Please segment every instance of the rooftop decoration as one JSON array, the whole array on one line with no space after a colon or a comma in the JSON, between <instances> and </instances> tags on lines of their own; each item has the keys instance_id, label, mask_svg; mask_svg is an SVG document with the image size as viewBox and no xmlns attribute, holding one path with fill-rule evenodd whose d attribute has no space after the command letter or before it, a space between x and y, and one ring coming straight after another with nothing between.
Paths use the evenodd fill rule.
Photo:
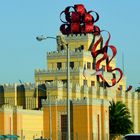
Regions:
<instances>
[{"instance_id":1,"label":"rooftop decoration","mask_svg":"<svg viewBox=\"0 0 140 140\"><path fill-rule=\"evenodd\" d=\"M93 34L97 33L97 35L100 31L99 27L94 25L94 23L98 21L99 20L99 16L97 12L91 11L87 11L84 6L85 5L79 4L78 5L70 6L66 7L64 11L62 11L60 15L60 19L63 23L60 27L60 32L61 30L62 34L66 35L71 34L88 33L95 33ZM63 12L65 15L66 22L61 19ZM90 14L94 12L96 14L96 18L95 18ZM71 11L69 10L73 9L73 11Z\"/></svg>"},{"instance_id":2,"label":"rooftop decoration","mask_svg":"<svg viewBox=\"0 0 140 140\"><path fill-rule=\"evenodd\" d=\"M89 33L94 35L92 36L95 36L92 41L90 47L91 54L94 60L96 67L96 72L97 72L101 69L101 65L102 61L106 61L106 71L112 73L111 85L105 78L103 74L99 74L99 79L101 79L104 84L102 84L106 87L111 87L117 84L122 79L123 73L121 69L119 68L112 68L110 65L110 64L112 60L116 55L117 54L117 50L115 46L109 44L109 43L111 36L109 32L107 31L106 31L108 34L108 38L103 46L103 37L101 33L106 30L102 30L102 32L99 27L94 24L99 20L99 16L97 12L93 11L87 11L84 6L85 5L80 4L76 4L78 5L70 6L66 7L65 10L60 13L60 19L63 23L60 27L60 31L61 31L63 35L76 34L82 34L82 33L86 34ZM112 55L110 58L108 54L108 49L111 49ZM102 56L99 60L95 61L97 56L101 54ZM116 78L116 72L120 73L119 74L119 78ZM65 22L63 19L62 21L62 17L63 13L65 16ZM101 45L100 49L96 49L99 44ZM96 18L92 16L92 13L95 13L96 17ZM95 37L98 36L98 40L95 41Z\"/></svg>"}]
</instances>

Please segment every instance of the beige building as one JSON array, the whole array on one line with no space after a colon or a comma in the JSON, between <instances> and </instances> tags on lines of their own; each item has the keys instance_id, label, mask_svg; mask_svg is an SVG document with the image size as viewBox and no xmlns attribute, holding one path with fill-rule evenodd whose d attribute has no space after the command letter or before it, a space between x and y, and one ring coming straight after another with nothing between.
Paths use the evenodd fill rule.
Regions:
<instances>
[{"instance_id":1,"label":"beige building","mask_svg":"<svg viewBox=\"0 0 140 140\"><path fill-rule=\"evenodd\" d=\"M53 140L65 140L67 131L67 62L67 52L65 46L57 44L57 50L53 52L47 52L47 69L43 70L39 69L35 70L35 84L26 83L24 84L5 84L0 86L0 134L16 134L21 137L19 139L24 140L22 139L30 140L41 137L46 138L50 138L50 123L52 123L52 136ZM91 74L95 73L95 68L94 61L98 60L100 56L95 60L93 60L89 47L94 36L91 34L74 35L64 36L64 37L70 48L70 101L71 135L71 139L76 140L109 140L109 111L108 109L109 103L112 99L116 101L120 100L125 103L128 107L131 113L134 124L134 130L136 133L140 133L140 122L139 118L140 114L139 107L140 106L139 93L125 92L126 88L126 81L124 76L120 82L120 83L110 88L103 88L103 84L99 81L98 76ZM110 81L112 74L108 72L104 68L104 75L108 81ZM111 63L112 68L116 68L116 62L114 59ZM83 71L86 64L86 79L83 75ZM105 62L103 62L101 67L105 68ZM51 113L52 117L50 120L50 104L51 106ZM122 87L120 91L118 91L118 87ZM50 99L51 100L47 99L49 94ZM100 43L98 47L100 49ZM95 40L99 37L97 36Z\"/></svg>"}]
</instances>

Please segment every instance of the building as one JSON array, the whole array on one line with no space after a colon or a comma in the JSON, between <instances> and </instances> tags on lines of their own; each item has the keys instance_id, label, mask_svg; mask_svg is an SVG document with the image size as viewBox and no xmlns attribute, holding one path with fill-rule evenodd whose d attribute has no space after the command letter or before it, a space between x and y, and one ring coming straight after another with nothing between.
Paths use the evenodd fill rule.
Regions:
<instances>
[{"instance_id":1,"label":"building","mask_svg":"<svg viewBox=\"0 0 140 140\"><path fill-rule=\"evenodd\" d=\"M12 84L8 84L0 85L0 135L18 135L20 140L30 140L43 137L44 138L48 138L52 137L53 140L65 140L67 136L67 47L65 44L61 44L57 43L57 50L52 52L47 52L47 69L43 70L37 69L35 71L35 84L28 83ZM140 113L139 109L140 103L140 97L139 93L135 92L126 91L126 79L124 75L120 82L111 88L107 88L104 84L99 78L96 74L95 66L96 62L103 56L99 55L95 60L92 56L90 50L91 43L94 38L95 42L99 39L99 36L95 36L91 33L84 34L75 34L63 35L61 34L58 36L63 37L70 49L70 86L69 90L70 102L70 122L71 139L76 140L109 140L109 112L108 108L110 100L120 101L124 102L130 110L134 124L134 133L140 133ZM106 71L106 61L101 62L103 73L108 82L111 83L112 73ZM112 68L116 68L116 61L117 60L113 59L110 64ZM101 47L101 43L100 42L97 47L98 51ZM117 79L120 76L116 73L114 73Z\"/></svg>"},{"instance_id":2,"label":"building","mask_svg":"<svg viewBox=\"0 0 140 140\"><path fill-rule=\"evenodd\" d=\"M66 101L67 97L67 88L66 63L67 65L66 49L58 45L57 47L57 51L47 53L47 70L35 70L35 84L26 83L24 84L5 84L0 86L0 102L1 106L0 113L0 134L15 134L19 135L21 139L31 139L39 137L50 138L50 120L49 116L50 112L49 108L51 103L52 123L52 138L57 140L63 138L61 139L65 139L67 131L67 105ZM91 34L73 35L65 36L65 38L68 43L70 47L70 96L71 104L70 108L71 126L71 137L74 139L86 139L90 140L95 139L109 139L109 110L108 112L109 101L113 99L117 101L121 101L125 103L128 107L131 113L135 128L134 129L136 133L140 132L140 124L139 120L140 112L138 108L140 104L139 101L139 93L133 93L125 92L126 86L126 81L124 77L119 84L111 88L103 88L103 86L99 86L96 75L91 76L95 71L91 54L88 47L90 43L92 36ZM105 69L104 74L108 79L110 77L110 73L109 74ZM86 79L83 75L83 71L86 64ZM115 67L116 63L114 60L112 63L112 67ZM122 86L121 90L118 90L118 86ZM48 94L50 94L50 103L48 98ZM103 62L103 67L105 65Z\"/></svg>"}]
</instances>

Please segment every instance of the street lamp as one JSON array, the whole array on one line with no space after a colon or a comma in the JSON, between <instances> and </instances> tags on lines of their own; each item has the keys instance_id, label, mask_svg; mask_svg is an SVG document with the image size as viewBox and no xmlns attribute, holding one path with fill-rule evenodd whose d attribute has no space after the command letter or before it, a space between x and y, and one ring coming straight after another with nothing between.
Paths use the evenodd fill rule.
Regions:
<instances>
[{"instance_id":1,"label":"street lamp","mask_svg":"<svg viewBox=\"0 0 140 140\"><path fill-rule=\"evenodd\" d=\"M37 41L41 41L49 38L57 40L56 39L58 38L52 37L48 37L41 35L42 36L37 36L36 39Z\"/></svg>"},{"instance_id":2,"label":"street lamp","mask_svg":"<svg viewBox=\"0 0 140 140\"><path fill-rule=\"evenodd\" d=\"M54 37L47 37L42 35L35 38L39 41L40 41L51 38L51 39L55 39L56 40L58 45L62 45L66 46L67 54L67 140L71 140L70 131L70 69L69 67L70 63L70 59L69 46L67 42L66 42L62 36L57 36L56 38Z\"/></svg>"}]
</instances>

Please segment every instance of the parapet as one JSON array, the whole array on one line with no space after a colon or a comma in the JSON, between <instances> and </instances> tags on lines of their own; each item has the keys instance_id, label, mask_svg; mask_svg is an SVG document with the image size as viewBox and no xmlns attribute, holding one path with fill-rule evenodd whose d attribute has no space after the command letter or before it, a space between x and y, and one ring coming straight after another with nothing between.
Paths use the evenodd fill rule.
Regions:
<instances>
[{"instance_id":1,"label":"parapet","mask_svg":"<svg viewBox=\"0 0 140 140\"><path fill-rule=\"evenodd\" d=\"M45 69L35 69L35 73L41 73L39 72L44 73L42 72L46 73L48 71Z\"/></svg>"},{"instance_id":2,"label":"parapet","mask_svg":"<svg viewBox=\"0 0 140 140\"><path fill-rule=\"evenodd\" d=\"M55 80L55 81L50 82L46 82L46 84L47 88L51 88L55 87L59 88L63 88L64 85L62 81Z\"/></svg>"},{"instance_id":3,"label":"parapet","mask_svg":"<svg viewBox=\"0 0 140 140\"><path fill-rule=\"evenodd\" d=\"M33 83L24 83L23 85L25 89L25 91L29 90L28 91L36 89L35 88L35 84Z\"/></svg>"},{"instance_id":4,"label":"parapet","mask_svg":"<svg viewBox=\"0 0 140 140\"><path fill-rule=\"evenodd\" d=\"M47 70L41 69L43 70L39 69L36 69L35 71L35 75L41 75L39 74L43 75L52 74L56 74L57 73L58 74L63 73L61 74L66 74L66 72L67 68L63 69L53 69L49 70L51 69ZM80 72L83 72L83 68L78 68L80 67L76 68L72 68L74 69L70 68L70 73L82 71ZM39 80L39 79L38 78L38 80Z\"/></svg>"},{"instance_id":5,"label":"parapet","mask_svg":"<svg viewBox=\"0 0 140 140\"><path fill-rule=\"evenodd\" d=\"M103 106L101 105L109 106L109 104L108 100L105 99L93 98L90 99L85 97L84 98L73 100L72 101L73 105L92 105Z\"/></svg>"},{"instance_id":6,"label":"parapet","mask_svg":"<svg viewBox=\"0 0 140 140\"><path fill-rule=\"evenodd\" d=\"M12 113L13 111L14 106L13 106L9 104L5 104L1 106L3 107L0 108L0 112L7 112L10 113L8 112Z\"/></svg>"},{"instance_id":7,"label":"parapet","mask_svg":"<svg viewBox=\"0 0 140 140\"><path fill-rule=\"evenodd\" d=\"M16 84L12 84L8 83L10 84L4 84L3 86L4 92L15 92L15 90Z\"/></svg>"},{"instance_id":8,"label":"parapet","mask_svg":"<svg viewBox=\"0 0 140 140\"><path fill-rule=\"evenodd\" d=\"M78 58L85 56L91 56L92 58L91 53L90 51L87 51L76 49L72 50L70 52L70 57L77 57L78 54ZM52 57L53 58L55 57L60 58L64 58L62 57L66 58L67 54L66 50L61 50L63 51L55 51L47 52L47 59Z\"/></svg>"},{"instance_id":9,"label":"parapet","mask_svg":"<svg viewBox=\"0 0 140 140\"><path fill-rule=\"evenodd\" d=\"M69 41L76 41L77 43L77 40L82 41L86 41L90 39L90 40L93 39L94 35L92 34L86 33L88 34L73 34L65 35L64 37L67 43L68 42L69 44Z\"/></svg>"},{"instance_id":10,"label":"parapet","mask_svg":"<svg viewBox=\"0 0 140 140\"><path fill-rule=\"evenodd\" d=\"M26 90L24 91L30 90L34 90L35 88L35 84L31 83L27 83L19 84L13 83L15 84L5 84L1 85L0 89L1 87L1 92L3 89L4 94L7 93L15 93L17 89L21 87L21 86Z\"/></svg>"},{"instance_id":11,"label":"parapet","mask_svg":"<svg viewBox=\"0 0 140 140\"><path fill-rule=\"evenodd\" d=\"M65 99L59 99L51 100L51 101L47 99L45 100L44 98L42 101L42 105L43 107L47 106L51 106L49 105L54 106L65 106L67 104L67 100Z\"/></svg>"},{"instance_id":12,"label":"parapet","mask_svg":"<svg viewBox=\"0 0 140 140\"><path fill-rule=\"evenodd\" d=\"M89 99L85 97L84 98L72 100L73 105L89 105Z\"/></svg>"}]
</instances>

